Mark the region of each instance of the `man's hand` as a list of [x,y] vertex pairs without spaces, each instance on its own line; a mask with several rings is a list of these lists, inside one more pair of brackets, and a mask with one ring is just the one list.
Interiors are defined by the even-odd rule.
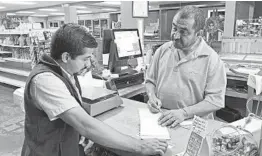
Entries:
[[169,110],[164,112],[160,117],[158,121],[159,125],[164,126],[168,126],[172,128],[174,127],[186,119],[186,113],[185,111],[181,109],[176,109],[178,110]]
[[162,105],[161,100],[160,102],[160,98],[159,100],[154,94],[153,96],[149,96],[148,105],[149,110],[153,113],[158,113],[159,112]]
[[168,145],[166,141],[165,140],[151,139],[147,139],[143,140],[140,141],[142,141],[141,152],[142,155],[160,155],[162,156],[166,152]]

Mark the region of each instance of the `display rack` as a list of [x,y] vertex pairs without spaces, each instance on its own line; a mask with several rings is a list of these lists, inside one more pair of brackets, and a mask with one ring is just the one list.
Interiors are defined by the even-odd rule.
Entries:
[[[9,32],[0,33],[0,82],[3,83],[18,87],[24,87],[27,78],[32,68],[38,61],[40,56],[44,53],[48,53],[50,49],[50,43],[51,33],[55,30],[36,30],[25,33],[25,32]],[[26,36],[23,38],[19,38],[22,36]],[[21,39],[17,40],[17,38]]]
[[16,32],[10,32],[10,34],[7,33],[7,32],[4,32],[0,33],[0,52],[3,54],[11,53],[11,55],[2,55],[2,57],[10,57],[22,59],[30,59],[29,54],[28,56],[30,42],[29,33],[21,32],[22,33]]
[[101,35],[101,31],[100,20],[98,19],[96,20],[94,20],[93,23],[93,36],[96,37],[100,37]]
[[235,36],[242,37],[262,37],[262,18],[260,17],[261,18],[253,19],[240,19],[236,21]]
[[95,19],[91,20],[78,20],[78,24],[81,25],[83,25],[87,27],[89,31],[94,37],[98,38],[102,38],[103,36],[103,31],[104,29],[108,29],[109,28],[108,19]]
[[[241,19],[236,21],[235,36],[233,37],[223,37],[222,42],[222,49],[220,55],[222,60],[226,62],[229,68],[242,72],[240,73],[246,72],[246,75],[254,71],[259,71],[262,66],[262,38],[261,34],[262,26],[262,18],[258,19],[246,20]],[[240,87],[248,87],[246,86],[241,86],[247,83],[247,75],[245,78],[241,77],[238,73],[233,73],[229,70],[227,73],[229,79],[232,83],[235,82],[242,82]],[[231,97],[244,98],[246,99],[248,94],[247,92],[241,92],[231,88],[227,88],[226,95]]]

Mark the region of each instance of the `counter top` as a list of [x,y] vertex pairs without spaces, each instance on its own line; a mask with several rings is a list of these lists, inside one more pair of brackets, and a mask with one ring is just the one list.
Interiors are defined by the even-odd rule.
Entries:
[[[144,108],[148,106],[144,103],[139,102],[123,98],[123,103],[124,104],[119,107],[104,113],[96,117],[96,118],[100,120],[124,134],[128,135],[132,137],[139,138],[139,119],[138,108]],[[168,142],[171,147],[172,154],[176,154],[184,151],[186,147],[188,141],[189,135],[189,130],[181,127],[177,127],[173,129],[169,129],[169,131],[171,135],[171,140]],[[220,127],[223,123],[219,121],[213,120],[209,120],[208,123],[208,132],[209,134],[213,133],[214,130]]]
[[119,96],[126,98],[130,98],[139,94],[145,93],[146,91],[145,84],[138,84],[136,85],[131,86],[129,87],[123,88],[118,90],[119,94]]

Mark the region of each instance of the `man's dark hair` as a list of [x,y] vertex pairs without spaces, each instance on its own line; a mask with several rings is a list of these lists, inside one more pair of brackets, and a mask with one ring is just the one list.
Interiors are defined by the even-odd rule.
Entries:
[[83,49],[86,48],[95,48],[97,47],[97,43],[95,39],[88,31],[86,27],[71,23],[68,23],[59,28],[52,37],[51,44],[51,57],[56,60],[61,59],[61,57],[62,53],[67,52],[68,52],[73,59],[79,55],[83,55]]
[[185,19],[192,18],[194,19],[194,23],[193,27],[195,30],[197,32],[204,28],[205,24],[205,18],[203,10],[195,6],[189,5],[187,6],[186,6],[180,9],[177,14],[178,14],[181,19]]

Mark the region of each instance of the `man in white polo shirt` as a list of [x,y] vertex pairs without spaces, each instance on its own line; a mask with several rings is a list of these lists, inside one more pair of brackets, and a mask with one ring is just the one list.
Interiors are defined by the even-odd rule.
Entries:
[[178,11],[178,12],[173,19],[171,35],[172,41],[166,43],[159,48],[154,55],[154,56],[147,72],[146,83],[147,92],[149,96],[149,107],[152,112],[159,112],[161,107],[169,110],[164,112],[159,120],[159,125],[173,127],[180,123],[186,119],[191,118],[195,115],[204,116],[212,115],[213,112],[224,107],[224,101],[226,85],[226,71],[223,63],[216,52],[210,47],[206,43],[199,34],[205,23],[205,18],[202,10],[194,6],[187,6]]

